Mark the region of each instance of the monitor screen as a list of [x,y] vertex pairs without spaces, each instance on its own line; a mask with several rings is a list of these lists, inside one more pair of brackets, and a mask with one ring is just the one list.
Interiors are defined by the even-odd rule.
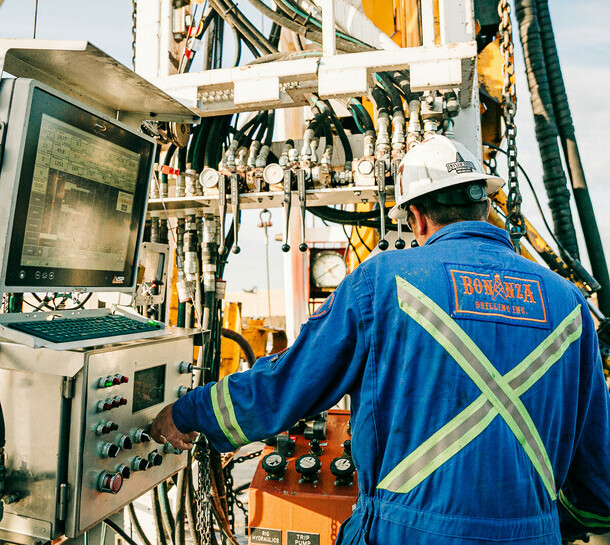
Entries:
[[143,226],[149,177],[152,164],[154,144],[145,137],[38,88],[34,88],[26,133],[22,167],[11,234],[5,282],[6,286],[41,288],[119,288],[133,285],[138,244]]

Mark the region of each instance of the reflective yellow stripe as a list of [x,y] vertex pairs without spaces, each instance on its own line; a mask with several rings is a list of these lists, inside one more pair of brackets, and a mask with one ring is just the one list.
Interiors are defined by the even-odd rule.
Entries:
[[518,397],[538,380],[561,356],[572,342],[580,336],[582,320],[580,306],[576,309],[558,326],[554,332],[514,369],[503,377],[462,329],[435,303],[419,290],[401,278],[396,277],[400,308],[423,327],[447,350],[481,390],[483,395],[414,451],[383,479],[377,487],[404,494],[411,490],[479,435],[499,413],[509,426],[528,455],[552,499],[556,498],[553,470],[544,445],[527,411]]
[[575,520],[584,526],[588,527],[603,528],[610,528],[610,516],[601,516],[576,508],[566,497],[562,490],[558,495],[561,503]]
[[214,413],[219,426],[226,437],[233,447],[237,448],[249,443],[237,421],[229,391],[227,378],[211,386],[210,391],[211,400]]

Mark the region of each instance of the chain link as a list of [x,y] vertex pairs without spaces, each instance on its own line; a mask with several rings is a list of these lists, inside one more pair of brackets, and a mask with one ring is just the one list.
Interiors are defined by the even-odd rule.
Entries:
[[137,21],[137,0],[132,0],[132,45],[132,63],[133,69],[135,72],[136,56],[136,43]]
[[211,499],[210,448],[207,440],[202,434],[195,450],[195,458],[198,464],[198,488],[196,494],[196,530],[200,540],[201,545],[209,545],[211,542],[212,522]]
[[502,91],[503,101],[503,115],[505,123],[505,134],[507,142],[508,194],[506,228],[511,238],[516,251],[519,252],[520,246],[520,238],[525,235],[525,221],[521,212],[522,197],[519,189],[516,136],[517,132],[515,124],[516,104],[516,92],[515,88],[512,29],[511,18],[511,8],[508,0],[500,0],[498,7],[498,13],[501,19],[499,27],[500,39],[500,49],[503,60],[503,87]]
[[255,451],[249,454],[238,457],[233,459],[232,462],[235,464],[239,464],[258,457],[262,454],[263,450],[262,448],[261,450]]
[[231,530],[232,534],[235,535],[235,520],[234,507],[235,503],[234,482],[232,472],[235,463],[231,462],[224,467],[225,485],[227,504],[227,516]]

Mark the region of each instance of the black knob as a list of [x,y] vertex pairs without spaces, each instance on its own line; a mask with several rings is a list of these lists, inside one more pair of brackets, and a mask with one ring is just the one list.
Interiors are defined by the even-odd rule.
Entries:
[[378,244],[378,246],[380,249],[380,250],[384,251],[388,249],[389,245],[388,241],[384,239],[381,239]]
[[278,480],[283,477],[287,464],[286,457],[277,452],[272,452],[264,457],[261,463],[263,470],[267,472],[268,476],[267,478]]
[[334,484],[337,485],[348,485],[353,483],[353,474],[355,471],[355,466],[351,457],[347,456],[336,457],[331,463],[330,468],[332,473],[337,479]]
[[131,469],[127,466],[123,464],[120,464],[117,468],[117,473],[120,473],[123,479],[129,479],[131,474]]
[[319,440],[314,438],[309,442],[310,452],[310,453],[315,455],[318,456],[322,454],[322,448],[320,444]]
[[351,440],[347,439],[343,444],[344,451],[343,452],[343,456],[351,456],[352,452],[352,445]]
[[399,249],[404,249],[406,245],[406,242],[402,239],[397,239],[395,242],[395,248],[401,250]]
[[153,466],[157,467],[161,465],[163,461],[163,457],[156,451],[154,451],[149,454],[148,459],[150,465]]
[[182,454],[183,451],[172,446],[171,443],[167,442],[164,446],[163,449],[166,454],[174,454],[178,455]]
[[151,438],[150,437],[149,433],[144,430],[145,429],[137,428],[133,433],[133,441],[136,443],[144,443],[149,442]]
[[286,253],[290,251],[290,245],[287,244],[283,244],[281,248],[282,252]]
[[306,252],[308,248],[308,245],[305,243],[301,243],[299,246],[299,250],[302,252]]
[[145,471],[149,466],[149,462],[146,460],[140,457],[135,457],[132,462],[132,466],[131,466],[134,471]]
[[106,424],[106,425],[111,431],[115,431],[119,429],[119,425],[117,423],[110,421],[109,420]]
[[128,436],[124,435],[119,435],[116,440],[116,445],[117,445],[122,449],[126,450],[130,450],[133,446],[132,441]]
[[302,475],[300,482],[306,482],[311,483],[316,482],[316,476],[321,467],[321,463],[318,457],[312,454],[307,454],[298,458],[295,463],[295,470]]
[[102,444],[101,449],[100,455],[105,458],[116,458],[120,450],[119,446],[106,442]]
[[233,246],[231,251],[235,254],[239,254],[241,250],[242,249],[238,246]]

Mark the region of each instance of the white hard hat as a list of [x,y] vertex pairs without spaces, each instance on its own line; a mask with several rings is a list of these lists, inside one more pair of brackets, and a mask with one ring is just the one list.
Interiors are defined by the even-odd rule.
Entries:
[[395,196],[396,204],[389,213],[389,217],[393,219],[405,219],[409,213],[399,206],[429,193],[469,182],[479,181],[485,182],[487,195],[493,194],[504,185],[504,181],[499,177],[486,174],[481,164],[472,152],[460,143],[441,135],[434,135],[413,147],[405,156],[401,162],[395,180]]

